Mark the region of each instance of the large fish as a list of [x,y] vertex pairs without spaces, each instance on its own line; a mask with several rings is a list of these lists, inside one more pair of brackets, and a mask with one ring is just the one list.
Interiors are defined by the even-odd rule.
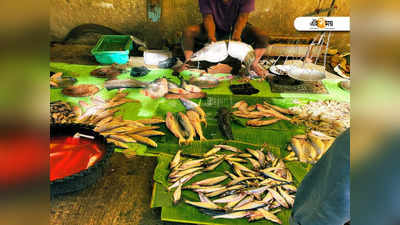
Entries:
[[178,120],[181,125],[182,125],[183,129],[187,132],[189,136],[187,138],[186,143],[189,144],[194,141],[194,137],[196,134],[195,130],[192,125],[188,117],[184,113],[180,112],[178,114]]
[[143,94],[152,98],[158,98],[162,97],[166,94],[168,93],[168,81],[164,78],[160,78],[148,84],[147,87],[142,90],[142,92]]
[[238,60],[244,64],[248,72],[250,72],[250,67],[253,63],[255,59],[255,54],[254,50],[251,45],[242,42],[234,41],[219,41],[206,46],[193,54],[190,61],[206,61],[215,63],[220,62],[224,60],[229,56],[230,56]]
[[180,100],[184,106],[187,110],[192,110],[198,113],[200,118],[200,121],[203,122],[207,127],[206,115],[202,108],[197,104],[189,100],[184,98],[180,98]]
[[218,121],[218,125],[223,135],[226,139],[232,140],[234,139],[231,126],[231,114],[229,110],[227,108],[223,107],[218,110],[217,119]]
[[186,141],[181,131],[178,123],[175,118],[171,112],[168,112],[166,118],[166,125],[169,130],[178,138],[179,138],[179,145],[180,145],[187,142]]
[[208,140],[204,137],[202,129],[201,124],[200,118],[198,113],[194,111],[190,110],[186,112],[186,114],[190,121],[193,127],[195,128],[196,132],[199,136],[200,141],[203,141]]

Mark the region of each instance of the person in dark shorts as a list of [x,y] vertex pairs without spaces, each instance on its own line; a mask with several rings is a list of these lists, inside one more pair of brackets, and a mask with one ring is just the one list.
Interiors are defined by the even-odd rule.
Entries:
[[231,39],[237,41],[242,41],[252,45],[255,50],[256,59],[253,64],[251,69],[255,71],[260,76],[264,76],[269,73],[257,64],[264,54],[268,43],[268,37],[266,33],[260,29],[248,23],[249,14],[255,9],[255,0],[199,0],[199,7],[203,17],[203,22],[202,24],[190,26],[186,28],[183,34],[183,46],[186,63],[194,53],[198,44],[203,45],[208,42],[215,42],[218,40],[224,40]]

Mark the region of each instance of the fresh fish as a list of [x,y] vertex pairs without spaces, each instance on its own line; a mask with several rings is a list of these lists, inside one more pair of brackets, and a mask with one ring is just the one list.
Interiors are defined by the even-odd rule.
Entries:
[[239,211],[255,209],[263,207],[267,204],[261,201],[253,201],[251,202],[250,202],[239,207],[235,207],[231,210],[235,211]]
[[209,197],[213,197],[218,196],[230,190],[227,189],[229,188],[223,188],[225,189],[221,189],[221,190],[210,193],[207,193],[206,196]]
[[239,211],[241,212],[237,212],[225,214],[213,216],[214,219],[222,218],[227,219],[237,219],[249,216],[250,214],[250,212],[248,211]]
[[95,119],[91,121],[91,123],[96,124],[103,119],[108,117],[114,115],[114,113],[119,111],[119,109],[117,108],[115,109],[111,109],[104,111],[101,113],[97,115]]
[[142,90],[142,93],[146,96],[153,98],[158,98],[162,97],[166,94],[168,93],[168,81],[164,78],[160,78],[148,84],[147,87]]
[[71,86],[75,83],[77,82],[76,78],[70,77],[64,77],[62,72],[59,72],[54,74],[50,77],[50,81],[51,87],[59,88],[63,88],[66,87]]
[[136,141],[136,140],[126,135],[120,134],[112,134],[114,135],[110,135],[109,138],[114,139],[114,140],[123,142],[128,143],[135,143]]
[[263,103],[264,105],[265,106],[269,108],[271,108],[281,113],[286,114],[290,114],[290,113],[289,109],[285,109],[275,105],[270,104],[264,101]]
[[239,208],[244,205],[250,203],[248,202],[253,202],[254,198],[254,195],[248,195],[248,196],[239,202],[239,203],[235,206]]
[[294,203],[294,198],[293,198],[285,191],[280,187],[278,186],[277,188],[279,192],[281,195],[289,205],[289,206],[293,207]]
[[241,153],[243,152],[239,149],[235,147],[227,145],[217,145],[214,147],[219,147],[225,150],[231,151],[234,152]]
[[228,57],[228,50],[227,43],[224,41],[220,41],[209,44],[198,51],[193,54],[190,59],[192,61],[206,61],[214,63],[220,62],[224,60]]
[[299,161],[303,162],[307,162],[307,158],[305,154],[304,147],[304,145],[305,141],[300,139],[292,138],[291,141],[291,143],[293,150],[296,154],[296,155],[299,159]]
[[225,171],[226,174],[232,179],[233,179],[233,180],[238,178],[238,177],[228,171]]
[[274,173],[267,170],[261,170],[262,173],[266,176],[278,181],[285,182],[289,182],[288,180],[279,176]]
[[237,158],[233,156],[227,155],[225,158],[227,161],[232,162],[247,163],[247,162],[246,160],[241,158]]
[[229,110],[227,108],[223,107],[218,110],[217,119],[219,128],[224,137],[229,140],[233,140],[234,139],[231,126],[231,114]]
[[225,187],[209,187],[205,188],[202,188],[194,189],[195,192],[210,193],[218,191],[225,189]]
[[238,205],[238,203],[242,201],[247,195],[245,194],[239,194],[239,197],[237,198],[233,201],[228,202],[224,207],[227,211],[231,210],[234,207]]
[[243,42],[237,41],[230,41],[229,40],[227,52],[228,50],[228,55],[236,59],[237,59],[244,64],[248,73],[250,73],[250,69],[252,65],[256,58],[256,56],[254,50],[252,46]]
[[186,82],[182,77],[181,79],[181,85],[184,90],[191,92],[197,93],[202,92],[201,88],[198,87],[194,85],[188,84]]
[[291,192],[297,192],[297,188],[295,186],[286,184],[286,185],[281,186],[284,188],[282,189],[284,189]]
[[262,200],[264,202],[268,204],[272,201],[274,200],[274,199],[271,193],[269,191]]
[[203,157],[207,157],[215,154],[219,151],[220,151],[221,148],[219,147],[214,146],[214,148],[213,148],[203,155]]
[[200,141],[206,141],[207,139],[203,136],[203,132],[202,130],[200,118],[198,113],[194,111],[190,110],[186,112],[186,114],[190,121],[193,127],[196,131],[196,132],[199,136]]
[[199,117],[200,117],[200,121],[203,122],[207,127],[206,115],[202,108],[197,104],[191,101],[184,98],[179,98],[182,103],[187,110],[192,110],[198,113]]
[[192,126],[192,125],[189,119],[184,113],[180,112],[178,112],[178,120],[179,122],[187,133],[188,133],[188,137],[186,141],[187,144],[189,144],[193,142],[194,140],[194,136],[196,135],[195,130]]
[[215,203],[227,203],[240,200],[239,201],[245,197],[246,197],[246,194],[242,193],[241,194],[237,194],[231,195],[221,198],[214,200],[212,201]]
[[231,186],[232,186],[244,181],[248,180],[257,179],[254,177],[239,177],[231,181],[226,185]]
[[174,83],[170,82],[168,82],[168,92],[176,94],[188,94],[189,92],[179,87]]
[[146,125],[149,125],[163,123],[165,122],[165,120],[158,118],[153,118],[149,119],[142,119],[135,121]]
[[99,91],[99,89],[96,85],[86,84],[79,84],[81,85],[76,85],[64,87],[62,90],[62,94],[69,96],[76,97],[84,97],[91,96],[95,94]]
[[289,206],[285,199],[276,191],[270,188],[268,189],[269,193],[271,193],[275,200],[282,206],[286,208],[289,208]]
[[274,124],[282,119],[278,118],[274,118],[276,119],[265,120],[255,119],[247,121],[246,125],[251,126],[257,127],[261,126],[265,126],[269,125]]
[[134,79],[127,79],[123,80],[109,80],[104,83],[104,87],[108,90],[126,88],[140,88],[147,87],[148,84]]
[[264,187],[252,188],[245,191],[246,194],[260,194],[264,193],[268,188],[269,190],[269,186],[262,186]]
[[214,185],[219,183],[223,181],[229,177],[225,175],[223,176],[215,177],[207,179],[193,183],[193,185]]
[[168,190],[172,190],[174,188],[179,187],[177,186],[182,185],[186,183],[190,180],[197,175],[201,174],[201,172],[195,172],[191,174],[189,174],[181,178],[172,185],[169,188],[168,186]]
[[252,158],[247,158],[250,162],[255,170],[259,170],[261,167],[260,163],[256,160],[255,160]]
[[246,153],[242,153],[238,155],[239,157],[244,158],[250,158],[253,156],[250,154]]
[[282,221],[276,216],[270,212],[263,208],[258,209],[256,210],[261,213],[265,219],[279,224],[282,224]]
[[182,134],[178,123],[175,118],[171,112],[168,112],[166,118],[166,125],[169,130],[179,139],[179,145],[180,145],[187,142],[186,141]]
[[173,195],[173,199],[174,197],[173,202],[175,204],[177,204],[181,198],[181,193],[182,185],[181,183],[175,191]]
[[311,141],[311,143],[316,150],[317,151],[317,155],[323,154],[321,153],[324,152],[325,148],[325,145],[323,141],[317,137],[313,136],[309,136],[309,138]]
[[152,147],[157,147],[157,143],[151,139],[146,137],[141,136],[136,134],[129,134],[130,138],[131,137],[138,142],[148,145]]
[[196,168],[192,168],[187,170],[182,171],[178,171],[175,173],[171,173],[169,176],[169,178],[173,178],[182,177],[189,174],[196,172],[203,169],[203,167],[194,167]]
[[236,111],[232,113],[234,115],[238,117],[249,119],[259,119],[265,117],[265,113],[259,112],[248,112]]
[[306,141],[304,146],[306,154],[313,160],[311,161],[313,161],[317,160],[318,155],[319,155],[317,151],[310,142]]
[[105,125],[113,120],[113,117],[111,116],[107,116],[109,117],[106,117],[99,121],[96,125],[96,127],[94,130],[97,132],[102,132],[95,129],[99,127],[101,127]]
[[204,193],[198,192],[198,195],[201,202],[206,202],[207,203],[214,204],[209,198],[204,195]]
[[209,166],[204,169],[204,171],[212,171],[220,165],[224,160],[222,158],[220,161]]
[[259,104],[257,104],[257,110],[258,110],[265,113],[272,114],[274,117],[289,121],[292,121],[292,119],[284,115],[279,112],[275,111],[275,110],[270,108],[270,109],[265,108],[263,105]]
[[197,77],[193,77],[189,80],[189,84],[195,85],[196,86],[200,88],[214,88],[218,86],[219,82],[219,80],[213,76],[204,75],[202,76]]
[[114,139],[107,138],[107,142],[109,143],[113,143],[116,147],[124,149],[128,149],[129,147],[129,146],[122,142],[114,140]]
[[178,99],[182,98],[189,99],[200,99],[208,97],[206,96],[208,95],[204,92],[200,92],[192,93],[194,92],[189,92],[185,94],[179,94],[169,93],[164,96],[167,99]]
[[201,208],[209,209],[214,210],[223,210],[223,208],[213,203],[207,202],[195,202],[187,200],[185,200],[185,203]]
[[148,131],[144,131],[136,133],[137,135],[145,137],[156,136],[162,136],[166,134],[160,131],[154,130],[146,130]]
[[188,185],[183,188],[185,189],[200,190],[198,191],[206,193],[213,192],[216,190],[220,190],[220,188],[224,188],[225,187],[220,184],[215,185],[211,186],[204,186],[192,184],[190,185]]

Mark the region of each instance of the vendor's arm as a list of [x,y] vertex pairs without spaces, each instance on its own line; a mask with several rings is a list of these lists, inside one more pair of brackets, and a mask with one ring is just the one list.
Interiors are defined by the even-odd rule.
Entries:
[[203,20],[204,26],[207,32],[209,41],[212,42],[216,42],[215,32],[216,28],[215,27],[215,23],[212,14],[203,14]]
[[241,41],[241,35],[248,21],[249,13],[240,13],[238,17],[235,25],[233,34],[232,35],[232,39],[237,41]]

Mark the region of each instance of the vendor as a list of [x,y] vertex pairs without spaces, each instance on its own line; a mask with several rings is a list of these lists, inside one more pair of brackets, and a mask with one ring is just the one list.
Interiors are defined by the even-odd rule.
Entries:
[[194,50],[195,44],[199,43],[203,45],[208,42],[215,42],[218,40],[225,40],[230,39],[237,41],[242,41],[252,45],[255,49],[256,58],[251,69],[260,76],[264,76],[269,73],[257,64],[264,54],[268,43],[268,37],[266,33],[260,29],[248,23],[249,14],[255,9],[255,0],[199,0],[200,11],[203,16],[203,24],[190,26],[185,29],[183,36],[183,44],[185,59],[186,62],[190,60]]

